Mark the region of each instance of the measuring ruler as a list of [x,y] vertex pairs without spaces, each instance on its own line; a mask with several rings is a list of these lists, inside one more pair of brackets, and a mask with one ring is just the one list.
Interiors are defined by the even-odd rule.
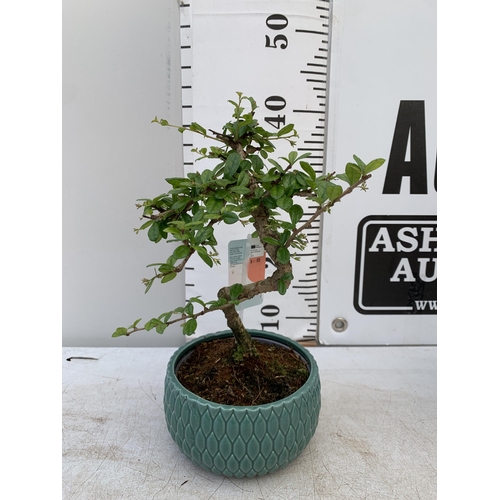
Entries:
[[[296,147],[300,154],[310,152],[308,160],[318,174],[324,173],[325,166],[331,13],[329,0],[282,1],[238,0],[180,1],[181,68],[183,125],[188,126],[192,121],[219,131],[233,113],[228,99],[236,99],[236,91],[254,97],[259,106],[255,115],[263,127],[273,131],[293,122],[299,135]],[[244,310],[244,322],[247,327],[275,331],[296,340],[316,340],[318,331],[320,221],[315,221],[305,233],[310,242],[304,252],[295,254],[302,260],[294,262],[294,280],[285,297],[275,293],[264,294],[260,305]],[[227,285],[228,242],[248,237],[249,228],[221,225],[216,227],[221,263],[220,271],[208,268],[201,260],[193,257],[186,269],[186,297],[201,296],[206,300],[215,298],[219,288]],[[183,135],[184,168],[186,173],[206,168],[208,160],[199,168],[192,148],[207,147],[208,141],[187,131]],[[224,324],[222,315],[211,314],[199,319],[198,335],[220,330]],[[303,223],[314,213],[316,207],[306,201],[299,201],[304,209]],[[287,156],[287,144],[278,143],[274,157]],[[274,269],[268,261],[266,273],[270,275]]]
[[[255,118],[271,132],[293,122],[300,136],[296,146],[299,153],[310,152],[309,161],[318,174],[342,170],[354,153],[366,161],[379,157],[388,159],[385,167],[370,180],[368,193],[357,193],[334,207],[333,216],[315,222],[306,234],[310,242],[294,264],[294,280],[286,295],[264,294],[262,302],[242,311],[247,328],[272,330],[299,341],[313,340],[332,345],[436,344],[437,285],[436,164],[436,1],[408,0],[400,7],[363,0],[348,3],[341,0],[268,1],[250,0],[189,0],[180,3],[183,126],[195,122],[220,131],[234,110],[227,100],[236,98],[236,91],[255,98],[259,105]],[[228,244],[248,238],[248,228],[218,225],[216,230],[222,264],[219,273],[194,257],[186,271],[186,296],[212,300],[220,288],[228,284]],[[184,132],[184,168],[187,173],[198,169],[193,149],[209,145],[200,136]],[[224,324],[223,315],[211,314],[199,319],[199,334],[220,330]],[[316,208],[300,199],[306,221]],[[275,158],[288,155],[287,145],[278,143]],[[273,272],[272,263],[268,263],[267,276]]]

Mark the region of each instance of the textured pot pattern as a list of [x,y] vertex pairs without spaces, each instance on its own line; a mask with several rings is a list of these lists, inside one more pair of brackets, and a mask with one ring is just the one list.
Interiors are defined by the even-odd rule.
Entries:
[[177,350],[169,361],[165,381],[164,405],[167,427],[173,439],[188,458],[206,470],[226,476],[249,477],[266,474],[275,471],[291,462],[305,449],[316,429],[321,405],[320,394],[320,384],[317,364],[307,349],[290,339],[277,334],[255,330],[248,330],[254,337],[278,342],[292,348],[306,360],[310,369],[310,376],[304,385],[293,394],[277,402],[258,406],[234,406],[218,404],[202,399],[184,388],[178,381],[175,375],[176,366],[196,344],[207,340],[230,336],[231,332],[227,331],[200,337]]

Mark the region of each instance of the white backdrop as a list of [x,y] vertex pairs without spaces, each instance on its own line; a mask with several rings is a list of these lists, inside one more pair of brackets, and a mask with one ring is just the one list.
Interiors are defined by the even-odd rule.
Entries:
[[141,279],[151,275],[145,265],[168,257],[165,245],[149,243],[146,234],[134,235],[133,228],[141,224],[135,205],[137,198],[159,195],[166,185],[164,178],[182,174],[182,139],[180,134],[150,123],[156,114],[181,120],[179,33],[179,14],[177,0],[126,0],[84,1],[68,0],[63,3],[63,251],[63,346],[177,346],[184,341],[179,326],[173,325],[163,336],[153,332],[142,332],[127,338],[112,339],[111,334],[117,326],[128,326],[136,319],[156,316],[178,301],[184,292],[183,276],[167,286],[154,286],[146,296]]
[[[178,345],[184,341],[176,324],[162,336],[150,331],[129,338],[111,339],[110,335],[116,326],[126,326],[139,317],[149,318],[177,305],[184,294],[183,276],[165,286],[154,286],[146,296],[140,279],[148,275],[147,264],[166,257],[165,245],[152,245],[144,235],[136,236],[131,229],[139,224],[135,199],[160,193],[166,176],[182,175],[182,135],[149,123],[155,114],[180,123],[181,105],[179,6],[175,0],[138,2],[127,1],[91,2],[64,2],[63,13],[63,345],[89,345]],[[435,0],[347,0],[335,0],[332,30],[327,161],[329,169],[343,167],[353,152],[366,159],[380,155],[389,159],[401,100],[423,101],[425,110],[427,175],[427,194],[410,194],[409,177],[402,177],[400,194],[382,194],[386,172],[377,171],[368,193],[358,193],[365,209],[352,214],[347,200],[336,211],[335,220],[346,219],[344,227],[335,226],[334,217],[323,227],[320,320],[318,326],[319,340],[325,343],[433,343],[435,339],[435,315],[380,316],[359,314],[354,307],[354,272],[359,221],[368,215],[435,215],[434,171],[436,159],[435,106]],[[340,315],[348,320],[348,329],[340,334],[331,329],[332,320]],[[268,94],[266,89],[248,89],[261,103]],[[288,2],[253,2],[268,10]],[[258,55],[246,61],[258,72]],[[277,318],[260,318],[255,326]],[[410,144],[404,161],[412,160]],[[262,73],[272,75],[272,66]],[[240,2],[228,2],[230,9]],[[234,97],[224,91],[224,99]],[[293,335],[301,339],[304,331]],[[351,203],[359,208],[358,199]]]
[[[262,304],[244,311],[244,322],[250,328],[265,327],[301,341],[315,336],[322,344],[434,344],[436,340],[436,222],[436,190],[434,184],[436,161],[436,2],[432,0],[362,0],[306,1],[214,0],[209,3],[194,0],[181,9],[181,30],[184,125],[193,120],[214,129],[225,123],[231,110],[226,101],[238,90],[255,97],[260,106],[256,115],[259,120],[270,114],[264,105],[267,95],[280,96],[286,104],[279,114],[295,124],[300,136],[298,151],[315,151],[311,145],[326,127],[327,144],[317,144],[316,164],[328,171],[342,172],[354,153],[366,161],[380,157],[388,159],[383,168],[375,172],[367,193],[358,192],[342,201],[323,221],[322,232],[308,248],[302,261],[294,266],[295,279],[286,297],[266,293]],[[243,227],[221,227],[216,232],[223,264],[220,272],[209,269],[199,260],[192,259],[187,270],[187,297],[200,295],[206,300],[214,298],[218,288],[227,284],[227,242],[247,237]],[[186,172],[199,168],[189,149],[208,145],[198,135],[185,134],[184,160]],[[374,228],[393,240],[394,252],[382,244],[363,255]],[[198,335],[220,329],[224,319],[213,313],[200,319]],[[347,328],[336,331],[331,324],[340,317]],[[364,233],[363,221],[371,229]],[[329,106],[325,119],[324,102]]]
[[[422,283],[418,276],[419,259],[428,259],[425,277],[432,278],[436,265],[436,223],[425,219],[429,216],[437,216],[435,178],[437,148],[436,81],[436,0],[335,0],[336,20],[332,47],[331,70],[332,80],[329,106],[329,134],[327,158],[327,171],[338,170],[351,160],[353,153],[368,160],[377,155],[388,160],[369,182],[369,192],[357,194],[334,208],[334,217],[324,219],[323,231],[320,316],[320,342],[328,344],[435,344],[437,339],[435,310],[429,308],[437,306],[436,279]],[[374,238],[381,230],[391,236],[395,252],[379,244],[378,250],[359,255],[366,223],[376,229]],[[333,321],[340,317],[347,319],[348,329],[338,332],[332,328]],[[410,266],[414,276],[394,276],[402,259],[407,259],[400,270],[410,272]],[[365,217],[382,216],[382,220],[365,222],[359,227]],[[399,230],[403,237],[414,242],[396,243]],[[430,238],[428,252],[425,244],[423,232]],[[426,310],[416,311],[415,299]],[[363,286],[368,289],[363,295]]]

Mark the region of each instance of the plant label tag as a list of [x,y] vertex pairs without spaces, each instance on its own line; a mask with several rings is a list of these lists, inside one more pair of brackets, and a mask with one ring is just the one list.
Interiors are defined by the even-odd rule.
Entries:
[[[253,238],[248,235],[246,242],[246,246],[243,282],[243,284],[249,284],[265,278],[265,253],[264,248],[259,238]],[[244,302],[238,306],[238,310],[255,306],[260,304],[264,301],[261,294],[245,302]]]
[[[265,275],[265,252],[262,244],[258,238],[254,238],[248,237],[247,239],[235,240],[230,241],[228,245],[228,285],[231,286],[237,283],[245,285],[264,279]],[[263,300],[262,295],[258,295],[252,299],[241,303],[236,309],[240,310],[244,309],[261,304]]]
[[248,259],[246,275],[249,283],[260,281],[265,278],[265,253],[263,245],[258,238],[247,238],[247,251]]
[[231,286],[237,283],[243,283],[244,269],[246,246],[247,241],[243,239],[241,240],[234,240],[229,242],[228,247],[228,285]]

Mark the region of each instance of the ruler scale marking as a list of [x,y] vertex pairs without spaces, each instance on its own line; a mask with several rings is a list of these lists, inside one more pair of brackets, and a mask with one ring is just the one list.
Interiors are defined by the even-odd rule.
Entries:
[[[280,96],[291,103],[287,108],[299,133],[298,150],[313,153],[323,151],[322,155],[310,155],[310,159],[321,160],[311,163],[317,174],[323,173],[326,143],[325,134],[318,131],[325,129],[324,125],[326,113],[325,106],[327,100],[328,72],[320,69],[328,67],[329,51],[324,45],[329,44],[330,26],[324,21],[329,19],[329,0],[318,0],[322,5],[313,5],[309,2],[297,2],[297,5],[286,2],[271,2],[268,13],[263,12],[260,26],[249,16],[240,16],[242,30],[251,25],[250,34],[260,29],[272,40],[276,34],[286,34],[288,38],[286,49],[277,44],[275,49],[266,49],[265,56],[278,61],[279,54],[299,48],[300,60],[307,51],[307,59],[302,63],[296,63],[294,57],[292,65],[298,66],[294,78],[297,86],[308,85],[301,92],[295,94],[289,89],[289,85],[284,86],[279,69],[274,79],[264,72],[260,82],[258,72],[250,78],[245,78],[245,83],[249,88],[235,88],[231,91],[241,90],[245,95],[254,96],[265,114],[265,99],[270,96]],[[205,48],[197,44],[197,33],[202,34],[208,23],[216,21],[214,14],[219,4],[218,0],[214,1],[210,11],[199,1],[181,5],[181,62],[183,127],[189,127],[192,120],[209,127],[200,103],[207,102],[200,97],[208,94],[227,83],[220,80],[221,85],[216,85],[217,77],[214,73],[204,73],[202,53]],[[319,236],[321,224],[319,220],[315,220],[306,234],[310,239],[305,252],[300,254],[302,261],[294,265],[294,274],[298,283],[304,282],[300,276],[311,277],[305,281],[317,284],[306,286],[313,291],[301,291],[306,285],[291,285],[292,296],[279,302],[279,306],[265,306],[273,303],[268,294],[264,295],[263,307],[280,309],[280,332],[297,340],[317,337],[318,312],[317,307],[319,298],[317,265]],[[194,265],[186,268],[186,287],[197,288],[207,279],[202,265],[193,258]],[[199,137],[190,140],[191,133],[186,132],[188,139],[184,144],[184,165],[187,173],[195,167],[194,156],[190,148],[199,147]],[[231,6],[235,14],[245,11],[247,2],[236,0]],[[287,314],[287,308],[298,313],[301,300],[306,309],[316,315]],[[270,32],[266,21],[271,15],[282,23]],[[245,317],[253,314],[261,305],[245,311]],[[186,293],[188,298],[199,293],[197,289]],[[259,95],[267,85],[269,89],[262,99]],[[293,293],[303,298],[294,301]],[[317,144],[317,147],[308,148],[306,144]],[[293,34],[300,38],[300,43],[294,39]],[[307,207],[315,213],[317,207]],[[271,323],[275,321],[273,317],[267,319]],[[226,100],[234,97],[228,93]],[[260,41],[257,35],[253,43]],[[300,105],[301,100],[309,106]],[[273,122],[282,126],[286,123]],[[280,67],[277,61],[273,67]],[[221,1],[219,5],[227,5]]]

